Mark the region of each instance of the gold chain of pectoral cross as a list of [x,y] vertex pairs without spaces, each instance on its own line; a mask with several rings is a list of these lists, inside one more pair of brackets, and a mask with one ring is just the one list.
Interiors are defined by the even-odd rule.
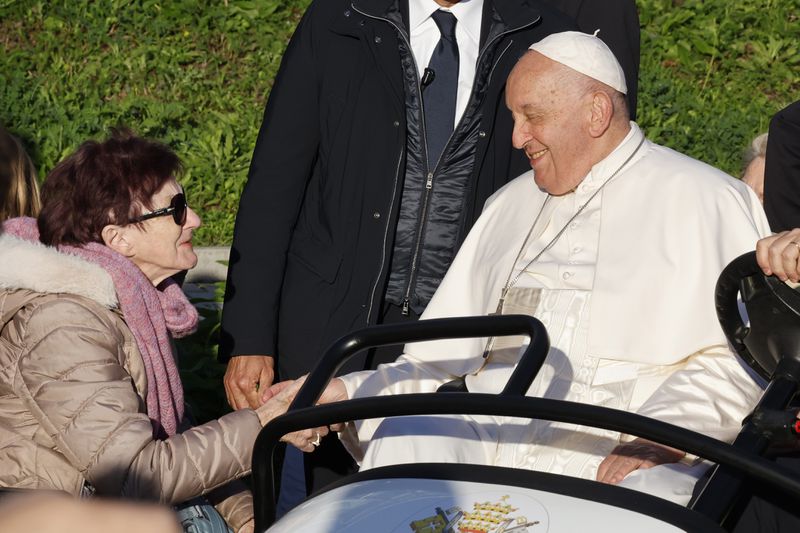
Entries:
[[[584,210],[607,184],[628,164],[644,143],[644,136],[635,149],[626,159],[597,189],[586,202],[582,204],[557,233],[512,279],[516,266],[522,257],[528,245],[529,240],[547,204],[552,196],[548,193],[528,232],[518,253],[512,265],[506,281],[502,289],[496,310],[489,315],[502,315],[506,298],[510,289],[514,287],[524,272],[548,250],[553,246],[570,225]],[[494,337],[490,337],[487,341],[483,354],[484,362],[478,372],[485,366],[494,343]]]

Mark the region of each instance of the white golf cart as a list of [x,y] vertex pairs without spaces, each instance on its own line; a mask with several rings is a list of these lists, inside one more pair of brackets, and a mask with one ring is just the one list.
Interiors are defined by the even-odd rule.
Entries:
[[[800,475],[787,472],[763,456],[772,442],[800,429],[792,412],[786,410],[800,387],[800,295],[776,279],[762,275],[751,253],[732,262],[720,276],[716,294],[718,317],[730,341],[741,357],[770,384],[733,445],[685,429],[627,412],[590,405],[524,396],[549,351],[549,343],[544,326],[533,317],[518,315],[432,320],[409,324],[379,326],[358,331],[339,340],[328,351],[300,391],[288,413],[265,426],[256,442],[253,457],[253,484],[257,532],[284,533],[292,532],[525,533],[724,531],[732,529],[749,497],[754,494],[790,507],[800,508]],[[465,464],[416,464],[385,467],[354,474],[320,491],[276,522],[273,455],[282,435],[295,430],[352,420],[418,414],[447,414],[452,413],[483,414],[544,419],[609,429],[650,439],[718,463],[687,508],[640,492],[596,482],[541,472]],[[315,402],[339,367],[352,355],[369,347],[443,338],[497,336],[527,334],[532,340],[501,394],[495,395],[461,392],[445,392],[359,399],[314,407]],[[750,325],[744,325],[737,303],[739,293],[747,309]]]

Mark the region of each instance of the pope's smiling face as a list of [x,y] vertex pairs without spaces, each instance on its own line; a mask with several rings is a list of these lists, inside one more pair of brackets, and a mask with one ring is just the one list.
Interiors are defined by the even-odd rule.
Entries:
[[514,147],[524,151],[533,169],[536,183],[540,188],[554,195],[562,195],[574,189],[588,173],[592,166],[587,148],[591,138],[587,131],[591,115],[591,95],[581,91],[580,80],[566,67],[557,63],[534,51],[529,51],[517,64],[509,77],[506,89],[506,104],[512,114],[514,122],[512,141]]

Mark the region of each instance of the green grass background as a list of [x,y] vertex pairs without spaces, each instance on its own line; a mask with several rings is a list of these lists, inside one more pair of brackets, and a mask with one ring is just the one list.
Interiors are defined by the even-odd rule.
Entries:
[[[204,218],[204,225],[197,234],[198,244],[227,244],[231,239],[235,214],[264,107],[283,49],[309,0],[172,0],[164,2],[148,0],[58,1],[0,0],[0,121],[24,140],[42,176],[84,139],[103,137],[110,127],[123,124],[175,147],[188,169],[185,184],[191,201]],[[740,171],[742,150],[753,136],[766,129],[770,116],[799,96],[800,0],[729,1],[725,0],[638,0],[642,31],[639,122],[650,138],[738,175]]]

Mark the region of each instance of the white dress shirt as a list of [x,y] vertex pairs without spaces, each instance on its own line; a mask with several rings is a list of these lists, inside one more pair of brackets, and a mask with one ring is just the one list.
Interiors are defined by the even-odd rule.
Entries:
[[457,20],[456,29],[456,36],[459,52],[459,69],[455,119],[454,127],[457,125],[467,105],[474,80],[479,49],[483,0],[461,0],[450,8],[444,8],[432,0],[409,0],[409,33],[411,46],[420,79],[429,63],[433,52],[441,37],[439,29],[431,16],[438,9],[451,12]]

